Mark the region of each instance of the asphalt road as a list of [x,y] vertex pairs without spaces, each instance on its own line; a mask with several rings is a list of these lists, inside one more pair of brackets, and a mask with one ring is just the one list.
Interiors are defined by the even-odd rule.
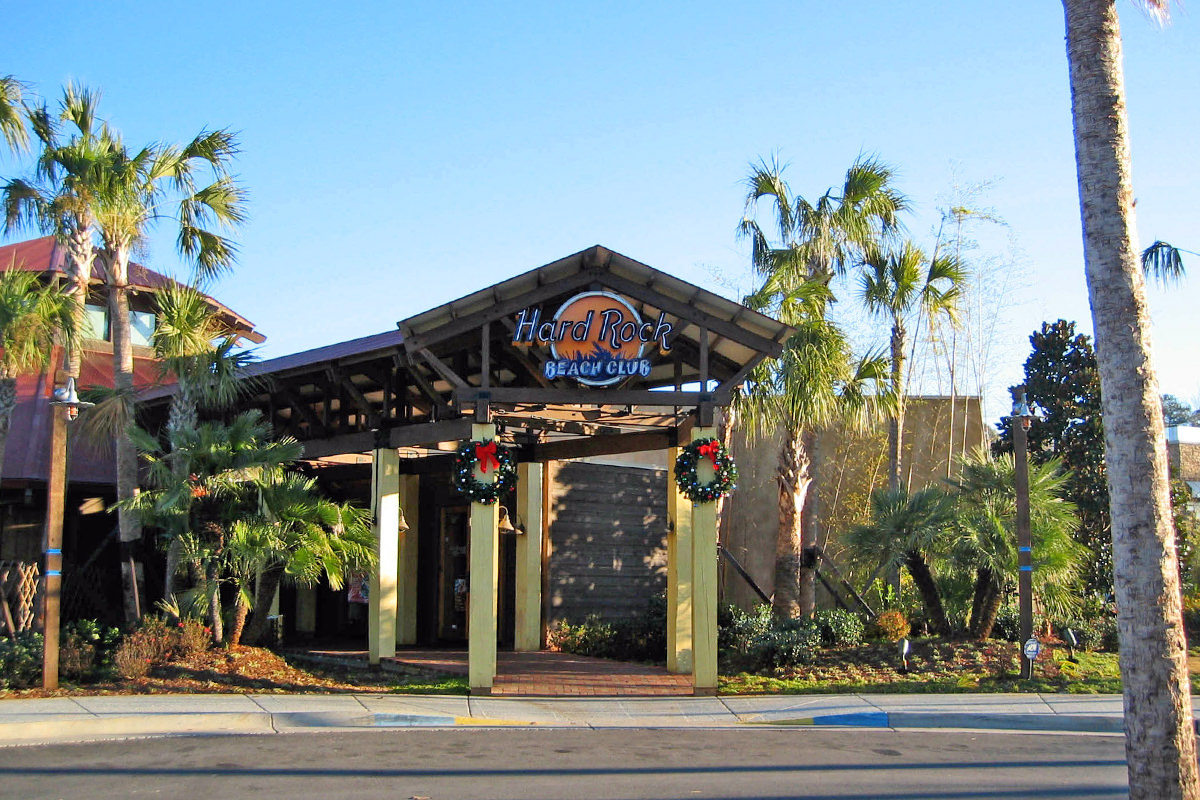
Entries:
[[0,749],[0,797],[93,800],[133,797],[178,798],[332,799],[533,800],[539,798],[637,800],[668,798],[855,798],[863,800],[1001,800],[1009,798],[1110,798],[1127,796],[1123,744],[1120,736],[769,728],[747,730],[511,729],[462,728],[445,730],[406,729],[357,733],[310,733],[279,736],[226,736],[136,740]]

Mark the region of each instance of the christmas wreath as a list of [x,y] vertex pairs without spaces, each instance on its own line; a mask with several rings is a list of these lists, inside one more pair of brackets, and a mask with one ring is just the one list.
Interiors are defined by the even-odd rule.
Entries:
[[[737,477],[737,470],[735,462],[721,442],[713,438],[696,440],[682,447],[675,464],[675,477],[677,485],[681,492],[693,502],[707,503],[727,494],[734,488]],[[700,483],[697,473],[697,464],[702,457],[711,460],[714,472],[713,480],[706,483]]]
[[[489,505],[497,502],[500,497],[513,489],[516,479],[516,466],[511,451],[494,440],[468,441],[458,448],[455,458],[455,470],[453,478],[456,488],[471,501]],[[494,468],[495,480],[491,482],[482,481],[475,478],[475,470],[477,466],[484,475]]]

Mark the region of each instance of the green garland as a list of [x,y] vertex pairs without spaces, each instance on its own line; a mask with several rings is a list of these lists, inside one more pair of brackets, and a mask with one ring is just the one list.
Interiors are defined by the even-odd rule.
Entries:
[[[516,463],[511,451],[494,440],[464,442],[458,449],[455,456],[455,469],[453,480],[457,489],[471,501],[489,505],[496,503],[502,495],[512,491],[516,482]],[[475,469],[483,459],[483,472],[495,471],[495,482],[481,481],[475,478]]]
[[[695,440],[681,448],[675,464],[675,479],[679,490],[694,503],[707,503],[727,494],[735,488],[738,475],[736,464],[722,443],[714,438]],[[707,458],[712,462],[714,470],[714,479],[706,483],[700,483],[697,474],[697,464],[700,458]]]

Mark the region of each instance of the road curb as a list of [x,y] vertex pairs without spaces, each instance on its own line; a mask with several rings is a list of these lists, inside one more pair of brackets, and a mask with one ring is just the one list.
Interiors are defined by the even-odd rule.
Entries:
[[865,727],[907,729],[934,729],[938,728],[1100,733],[1123,733],[1123,718],[1107,716],[1055,714],[983,714],[967,712],[903,712],[866,711],[767,721],[756,724],[787,726]]
[[0,730],[0,745],[15,745],[85,741],[142,736],[166,737],[180,735],[231,734],[266,734],[275,732],[270,715],[252,712],[212,712],[208,713],[146,714],[100,717],[66,720],[51,719],[25,722],[8,722]]

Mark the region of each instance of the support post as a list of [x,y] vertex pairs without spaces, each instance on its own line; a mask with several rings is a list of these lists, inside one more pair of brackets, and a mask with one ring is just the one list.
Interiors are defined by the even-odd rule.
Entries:
[[[691,503],[692,569],[693,587],[692,591],[693,687],[695,695],[715,695],[717,688],[717,590],[718,579],[717,558],[717,522],[715,502]],[[697,464],[698,477],[705,482],[713,479],[712,466],[706,459]],[[693,430],[693,439],[713,438],[717,434],[714,427],[698,427]]]
[[[1033,637],[1032,551],[1030,513],[1027,431],[1030,418],[1014,416],[1009,419],[1014,439],[1014,476],[1016,500],[1016,513],[1015,524],[1018,548],[1018,597],[1022,676],[1027,679],[1032,679],[1033,663],[1024,653],[1024,644]],[[1024,386],[1020,386],[1021,401],[1024,402]]]
[[370,665],[378,665],[383,657],[394,657],[396,637],[398,540],[399,534],[399,462],[397,449],[375,449],[373,456],[372,491],[373,524],[379,559],[378,567],[372,572],[369,589],[368,652]]
[[417,616],[419,501],[419,475],[403,475],[400,482],[400,503],[402,524],[399,539],[398,570],[398,592],[396,642],[402,645],[412,645],[417,643]]
[[[498,587],[498,504],[486,504],[471,502],[469,571],[470,575],[468,654],[469,687],[472,694],[490,695],[496,672]],[[494,424],[472,424],[472,440],[496,439]],[[484,475],[477,464],[475,478],[481,481],[495,478],[494,470]]]
[[676,447],[668,449],[668,485],[667,489],[669,525],[668,536],[667,615],[667,668],[670,673],[685,674],[693,671],[692,605],[693,579],[692,531],[692,504],[678,489],[675,478],[675,465],[680,449]]
[[59,688],[59,654],[62,551],[66,480],[66,424],[68,409],[62,406],[50,406],[52,422],[44,545],[45,571],[43,578],[43,688],[49,690]]
[[542,463],[520,463],[518,467],[518,479],[516,512],[517,522],[524,531],[517,534],[516,551],[516,598],[514,648],[518,652],[539,651],[541,642],[541,571],[543,530]]

